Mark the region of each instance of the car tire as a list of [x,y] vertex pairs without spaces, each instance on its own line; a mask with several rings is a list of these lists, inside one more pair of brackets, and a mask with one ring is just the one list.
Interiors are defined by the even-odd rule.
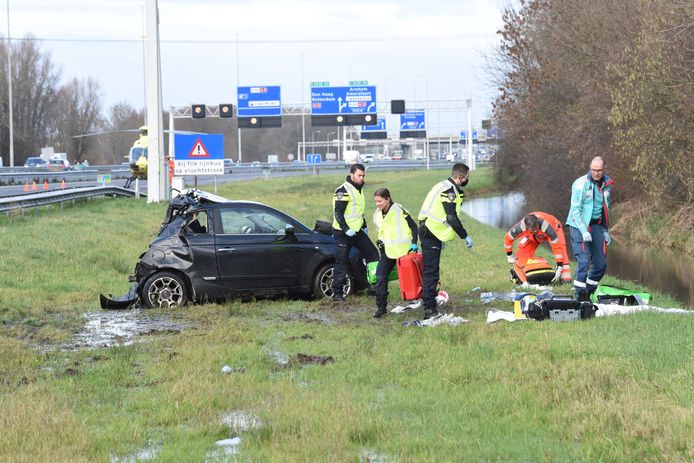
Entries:
[[143,287],[141,297],[145,305],[151,308],[170,307],[181,307],[187,304],[189,300],[188,289],[182,277],[175,273],[163,271],[154,274],[147,279]]
[[[314,276],[312,290],[314,297],[319,298],[330,298],[333,296],[332,285],[332,281],[335,263],[328,263],[320,267]],[[352,293],[353,285],[353,278],[347,273],[344,289],[344,295],[346,296]]]

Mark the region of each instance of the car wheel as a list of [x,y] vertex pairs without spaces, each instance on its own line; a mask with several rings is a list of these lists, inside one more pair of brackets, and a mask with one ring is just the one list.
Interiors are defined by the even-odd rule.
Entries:
[[[313,295],[317,298],[331,298],[333,295],[332,284],[334,269],[334,263],[328,263],[319,268],[314,277],[313,284]],[[352,290],[352,277],[348,274],[347,274],[344,286],[343,292],[345,296],[351,294]]]
[[142,298],[146,306],[152,308],[169,307],[182,307],[189,301],[188,291],[184,281],[179,275],[171,272],[158,272],[148,278],[143,287]]

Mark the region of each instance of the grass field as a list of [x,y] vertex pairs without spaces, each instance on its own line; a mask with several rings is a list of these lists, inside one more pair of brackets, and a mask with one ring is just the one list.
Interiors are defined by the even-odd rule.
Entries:
[[[133,199],[104,199],[0,220],[0,241],[3,245],[0,291],[0,461],[299,461],[589,461],[694,461],[694,322],[691,316],[647,313],[574,322],[485,323],[487,309],[512,310],[510,301],[481,304],[478,291],[511,291],[501,232],[467,218],[462,220],[476,243],[471,251],[459,239],[444,249],[442,260],[442,285],[452,297],[446,309],[471,321],[461,326],[405,327],[401,322],[421,317],[421,311],[374,320],[375,301],[363,294],[351,298],[347,307],[335,307],[322,301],[286,299],[199,305],[170,311],[147,310],[140,317],[170,317],[185,323],[186,328],[145,333],[126,346],[68,351],[56,349],[84,328],[84,315],[98,312],[98,293],[123,294],[138,257],[158,231],[166,206]],[[290,213],[308,225],[331,216],[331,193],[342,180],[339,174],[233,183],[221,186],[218,195],[264,202]],[[440,172],[367,173],[367,197],[379,187],[389,187],[395,199],[416,213],[428,189],[445,175]],[[473,171],[467,197],[494,190],[489,170]],[[655,305],[675,308],[677,302],[655,291]],[[240,436],[240,444],[225,451],[214,442]],[[391,282],[391,303],[397,302],[397,285]],[[367,201],[368,220],[374,207]]]

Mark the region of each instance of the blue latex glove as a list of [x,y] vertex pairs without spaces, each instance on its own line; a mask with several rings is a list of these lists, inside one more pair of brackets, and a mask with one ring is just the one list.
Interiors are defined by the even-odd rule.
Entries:
[[417,252],[418,250],[418,245],[416,244],[412,244],[410,247],[409,252]]
[[587,231],[583,233],[582,236],[584,242],[590,242],[592,241],[592,237],[590,233],[590,232]]
[[611,241],[611,238],[608,232],[606,231],[604,231],[604,239],[606,243],[606,245],[610,245]]
[[473,246],[473,242],[472,238],[468,235],[465,239],[466,244],[468,249],[472,248]]
[[354,237],[356,234],[356,232],[352,229],[350,228],[345,234],[350,237]]

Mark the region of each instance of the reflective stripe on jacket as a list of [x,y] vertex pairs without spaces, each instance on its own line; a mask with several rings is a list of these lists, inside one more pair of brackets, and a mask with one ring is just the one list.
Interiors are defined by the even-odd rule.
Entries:
[[[435,185],[430,191],[425,199],[419,214],[418,220],[426,220],[426,226],[440,241],[445,242],[452,240],[456,235],[455,230],[446,222],[446,215],[443,205],[444,202],[454,202],[456,214],[459,216],[463,197],[463,193],[459,191],[456,185],[447,179]],[[447,191],[452,189],[452,193]]]
[[385,252],[387,257],[391,259],[396,259],[407,254],[412,242],[412,233],[407,223],[406,216],[410,214],[403,206],[397,203],[393,203],[385,215],[380,210],[376,210],[373,217],[374,223],[378,229],[378,239],[384,243]]
[[[346,201],[348,202],[344,217],[349,228],[357,232],[362,228],[364,221],[365,199],[363,193],[348,182],[344,182],[337,190],[333,198],[333,212],[335,209],[335,205],[336,201]],[[335,217],[332,224],[335,229],[340,229],[340,226]],[[347,194],[346,196],[341,192],[337,192],[341,188],[345,188]]]
[[582,234],[587,232],[591,220],[593,208],[594,194],[602,194],[603,206],[601,217],[601,222],[605,229],[609,229],[609,219],[610,191],[614,182],[608,175],[604,175],[602,182],[602,186],[593,182],[590,173],[585,176],[580,177],[573,182],[571,196],[571,204],[566,223],[568,225],[578,229]]
[[513,251],[513,245],[514,241],[519,240],[523,243],[528,240],[540,243],[547,241],[551,247],[556,264],[568,264],[569,262],[565,239],[561,222],[557,218],[550,214],[542,212],[531,212],[531,214],[537,217],[540,221],[540,228],[538,232],[534,234],[528,230],[523,219],[516,224],[505,234],[504,243],[504,247],[507,255],[511,255]]

